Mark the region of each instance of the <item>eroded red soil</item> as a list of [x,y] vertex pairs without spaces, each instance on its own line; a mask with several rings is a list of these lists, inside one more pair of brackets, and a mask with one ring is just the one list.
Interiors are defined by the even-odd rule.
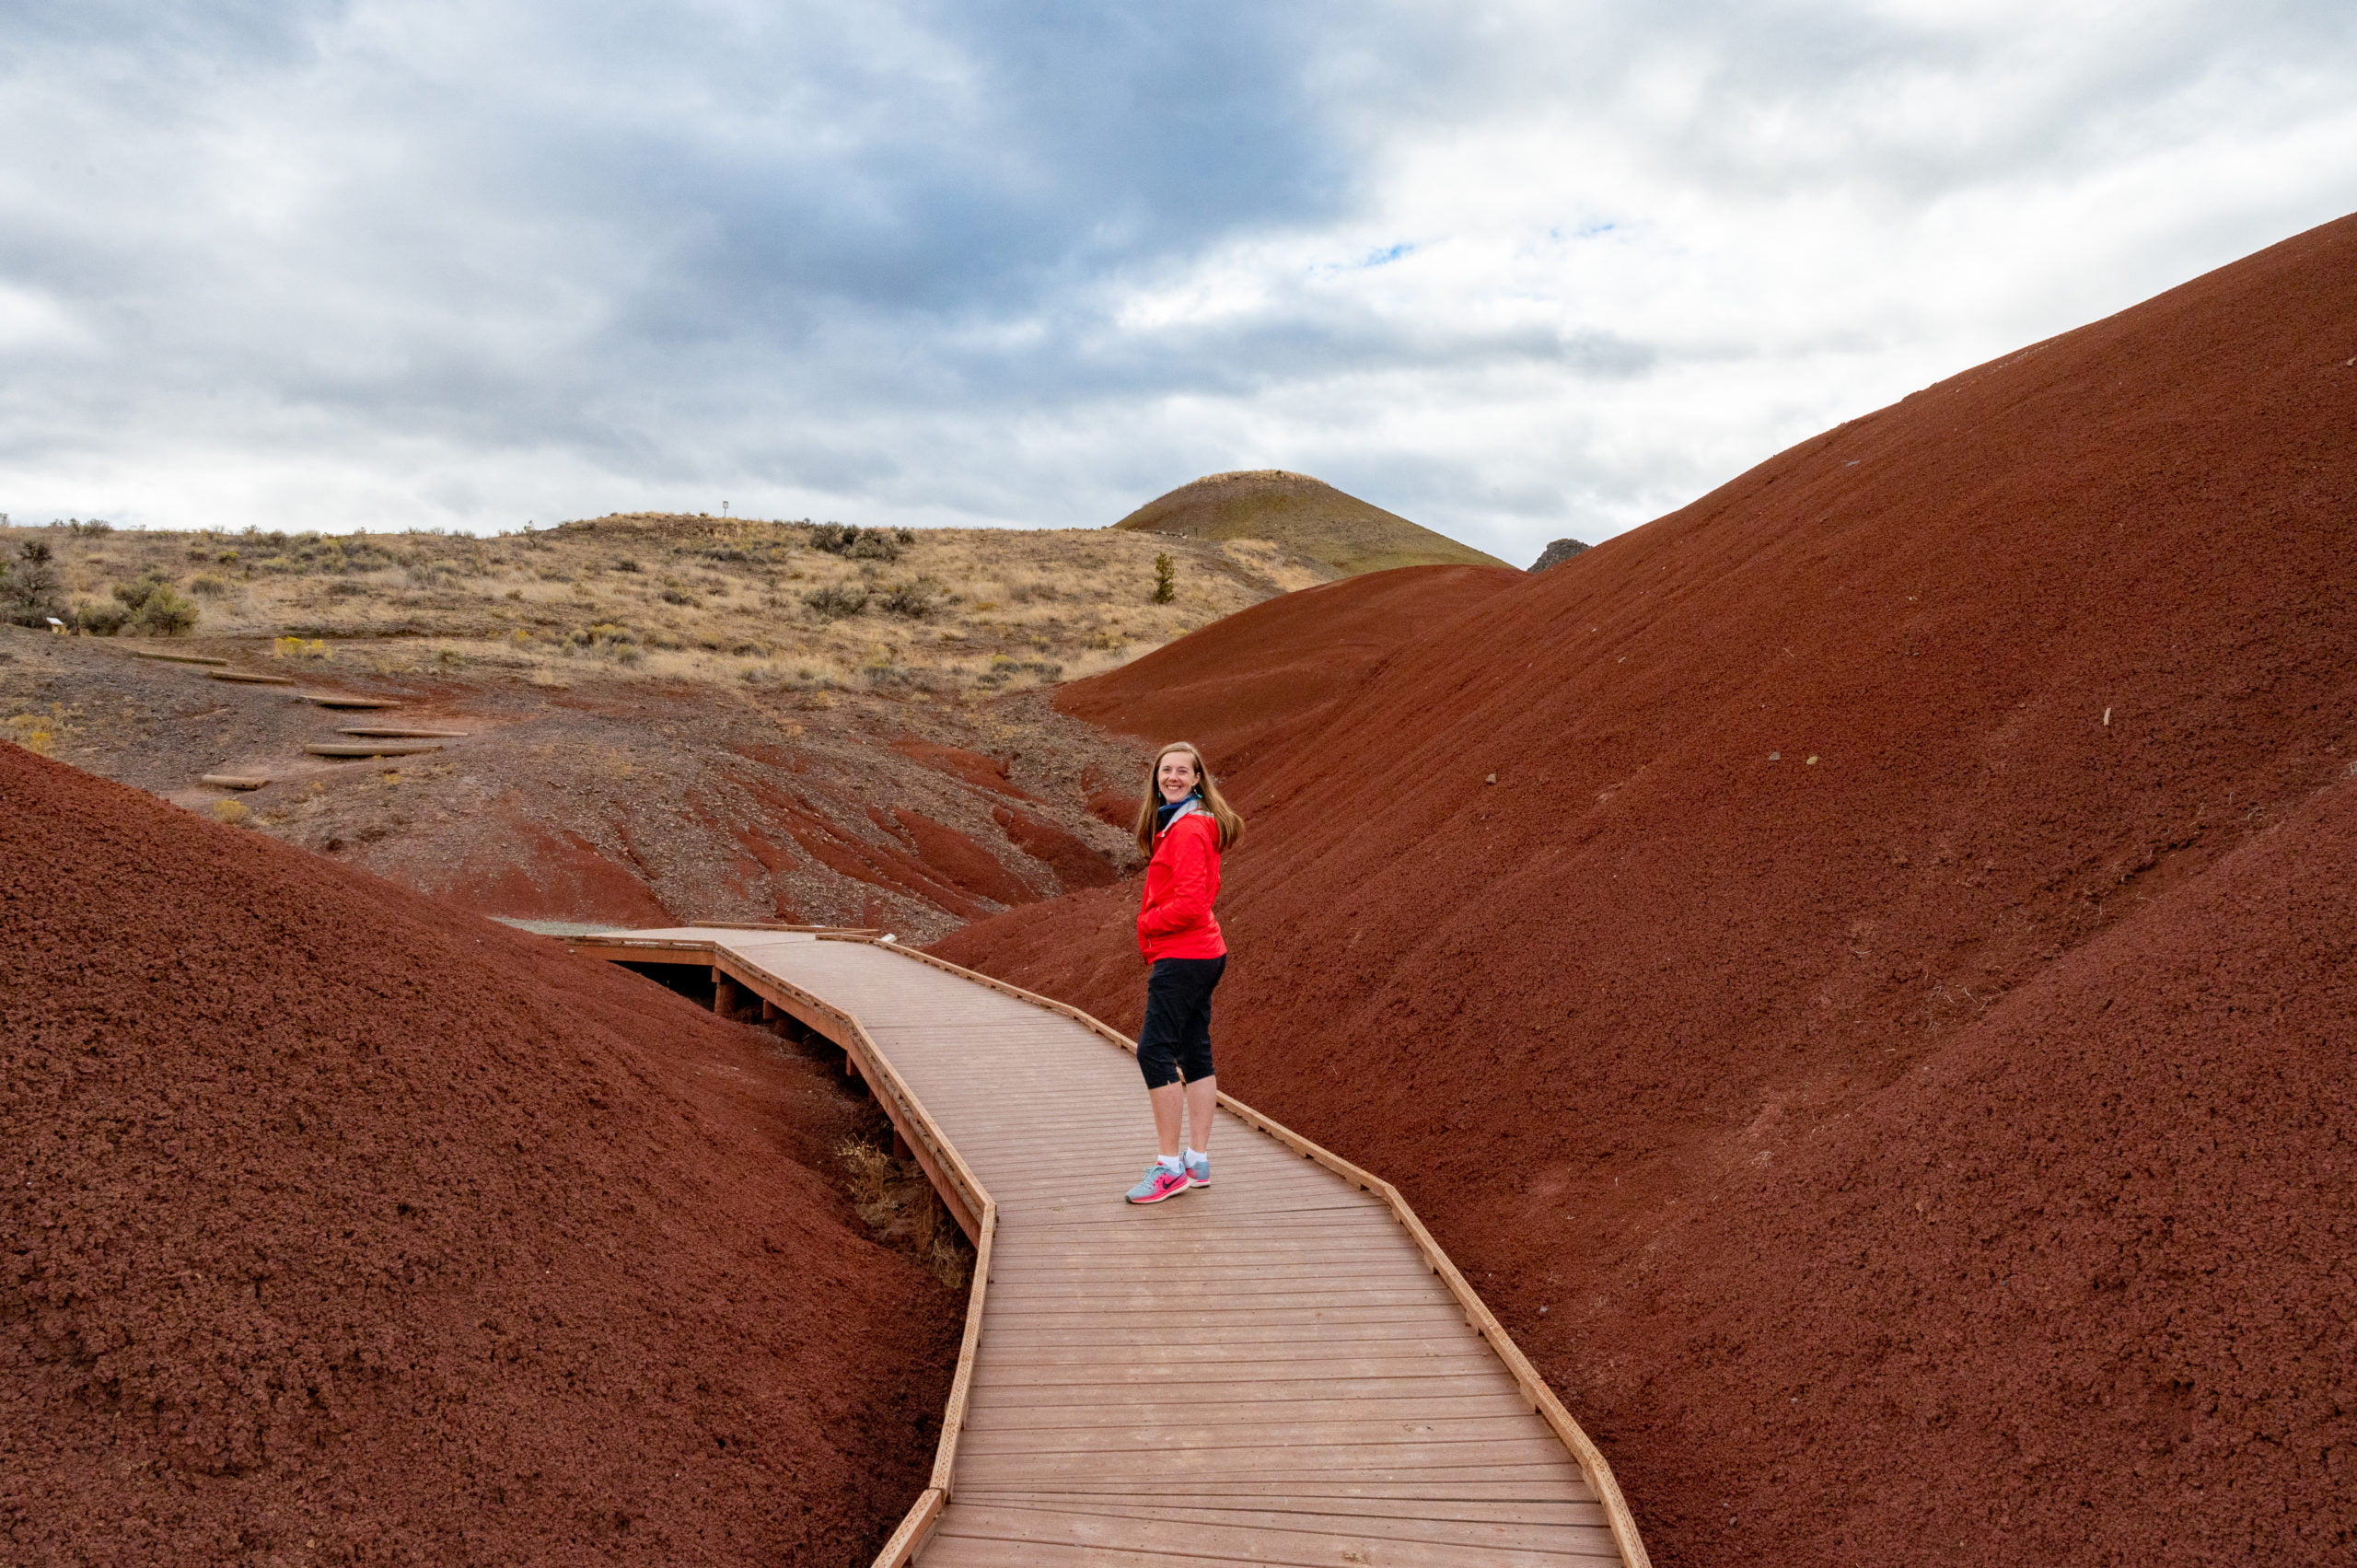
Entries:
[[[1521,579],[1524,574],[1503,567],[1439,565],[1408,567],[1305,588],[1224,618],[1215,637],[1190,636],[1151,656],[1151,670],[1070,683],[1057,692],[1059,710],[1109,729],[1147,738],[1150,744],[1186,738],[1219,756],[1226,769],[1247,766],[1262,738],[1296,730],[1364,682],[1392,654]],[[1136,796],[1125,796],[1119,826],[1129,826]]]
[[[1260,607],[1067,694],[1068,710],[1142,737],[1206,738],[1252,825],[1227,868],[1221,916],[1234,956],[1220,1000],[1222,1085],[1400,1184],[1605,1446],[1665,1564],[2320,1563],[2357,1552],[2356,1114],[2349,1062],[2357,1013],[2357,220],[2344,220],[1804,443],[1689,506],[1547,572],[1448,602],[1337,683],[1318,667],[1326,643],[1394,624],[1377,593],[1417,597],[1411,574],[1360,578]],[[1142,993],[1128,883],[979,922],[938,945],[942,954],[1134,1024]]]
[[[198,809],[228,809],[250,828],[340,859],[478,913],[522,919],[645,925],[702,918],[876,924],[926,937],[1013,903],[1110,881],[1131,848],[1092,816],[1078,775],[1088,765],[1125,754],[1029,691],[961,705],[869,692],[800,691],[631,679],[585,663],[558,689],[488,673],[473,680],[373,673],[359,657],[292,665],[303,686],[398,703],[375,715],[314,707],[294,687],[219,683],[194,666],[141,660],[137,640],[55,638],[0,626],[0,715],[38,723],[60,759]],[[379,760],[326,761],[303,750],[362,719],[459,731],[434,752]],[[268,778],[265,787],[230,795],[198,779],[219,772]],[[273,661],[233,642],[204,647],[250,667]],[[891,808],[920,816],[931,826],[911,830]],[[952,743],[960,737],[993,747],[989,753]]]
[[215,825],[137,792],[0,745],[0,1557],[11,1562],[864,1562],[921,1487],[946,1388],[961,1304],[917,1263],[868,1239],[839,1191],[830,1151],[863,1114],[817,1069],[653,984],[261,836]]

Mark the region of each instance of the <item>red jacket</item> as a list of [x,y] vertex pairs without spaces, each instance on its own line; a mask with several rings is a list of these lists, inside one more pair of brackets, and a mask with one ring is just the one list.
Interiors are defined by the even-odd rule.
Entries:
[[1213,910],[1221,881],[1216,819],[1200,807],[1176,819],[1159,838],[1148,864],[1137,928],[1140,950],[1149,964],[1165,958],[1206,958],[1225,956],[1226,948]]

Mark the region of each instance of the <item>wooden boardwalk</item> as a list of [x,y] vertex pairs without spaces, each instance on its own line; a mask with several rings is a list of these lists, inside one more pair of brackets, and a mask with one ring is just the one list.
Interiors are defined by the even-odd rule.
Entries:
[[1606,1465],[1391,1188],[1224,1096],[1211,1186],[1151,1207],[1120,1201],[1153,1153],[1151,1121],[1127,1042],[1085,1015],[869,936],[736,927],[695,927],[575,940],[580,951],[634,964],[710,965],[720,1010],[817,1032],[842,1047],[978,1248],[966,1340],[931,1485],[878,1562],[943,1568],[1260,1564],[1376,1568],[1646,1568],[1644,1550]]

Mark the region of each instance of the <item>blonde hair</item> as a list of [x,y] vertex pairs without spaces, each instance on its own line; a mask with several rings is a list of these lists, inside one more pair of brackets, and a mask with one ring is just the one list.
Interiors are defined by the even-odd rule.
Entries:
[[1225,801],[1197,747],[1187,741],[1176,741],[1158,748],[1151,754],[1145,791],[1135,823],[1135,838],[1142,853],[1151,854],[1155,845],[1157,809],[1162,804],[1157,780],[1160,764],[1170,753],[1184,752],[1190,758],[1197,775],[1197,787],[1204,806],[1217,824],[1217,848],[1224,853],[1240,838],[1245,820]]

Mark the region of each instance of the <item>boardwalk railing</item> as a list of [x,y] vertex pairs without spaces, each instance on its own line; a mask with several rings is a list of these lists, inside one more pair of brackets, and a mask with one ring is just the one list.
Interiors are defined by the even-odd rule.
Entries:
[[[737,1011],[730,993],[737,988],[759,1000],[764,1020],[785,1015],[843,1049],[847,1066],[865,1082],[950,1213],[975,1245],[976,1258],[960,1350],[929,1482],[875,1562],[875,1568],[903,1568],[920,1551],[952,1494],[956,1458],[980,1345],[997,1222],[996,1204],[857,1016],[726,948],[718,935],[722,931],[768,932],[874,946],[1071,1020],[1115,1048],[1134,1055],[1135,1042],[1077,1008],[906,947],[879,932],[700,921],[691,929],[714,931],[714,937],[600,935],[567,939],[575,952],[622,963],[708,963],[715,989],[714,1006],[725,1014]],[[1650,1568],[1649,1557],[1608,1463],[1394,1186],[1224,1093],[1219,1105],[1242,1121],[1383,1202],[1462,1312],[1466,1322],[1498,1355],[1522,1398],[1563,1445],[1600,1504],[1614,1544],[1627,1568]]]

